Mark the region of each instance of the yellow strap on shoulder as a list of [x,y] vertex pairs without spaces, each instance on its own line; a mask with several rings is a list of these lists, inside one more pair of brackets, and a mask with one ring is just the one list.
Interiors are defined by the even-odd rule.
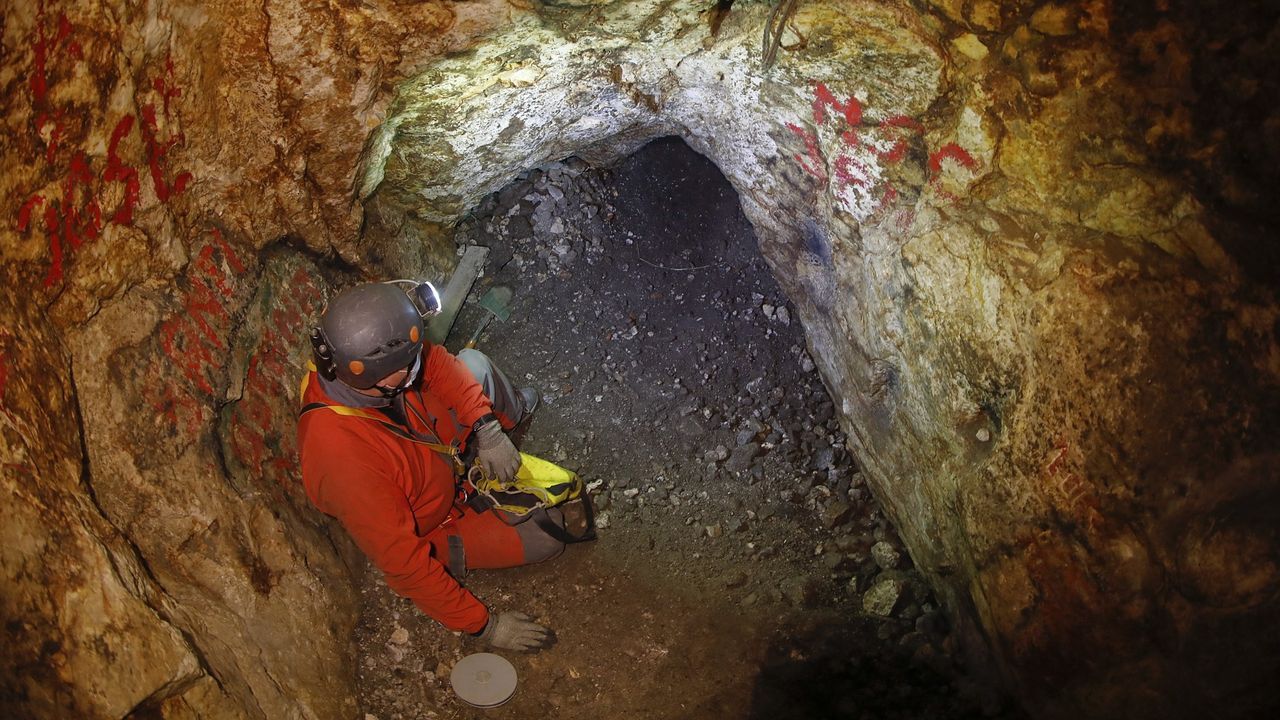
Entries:
[[[453,460],[456,467],[460,465],[458,458],[460,454],[459,450],[455,446],[431,442],[418,438],[401,428],[388,421],[386,417],[378,413],[342,405],[323,403],[311,403],[303,406],[300,412],[299,417],[315,410],[322,409],[328,409],[339,415],[351,417],[357,417],[377,422],[399,437],[423,445],[436,452],[447,456]],[[310,373],[317,371],[313,361],[307,361],[307,370],[302,379],[300,386],[300,402],[304,399],[309,383]]]

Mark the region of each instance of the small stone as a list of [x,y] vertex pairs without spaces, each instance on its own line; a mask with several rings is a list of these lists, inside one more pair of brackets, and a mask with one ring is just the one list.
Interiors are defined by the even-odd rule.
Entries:
[[828,504],[822,511],[822,521],[824,526],[829,530],[833,529],[843,524],[848,520],[852,510],[851,506],[847,503],[837,500]]
[[989,54],[989,50],[975,34],[971,33],[965,33],[952,40],[952,45],[959,53],[968,58],[975,61],[983,60]]
[[725,580],[725,587],[731,589],[740,587],[746,584],[748,577],[743,571],[737,571],[728,575]]
[[533,233],[533,229],[528,219],[523,216],[517,215],[509,220],[508,225],[508,234],[512,239],[521,240],[530,237]]
[[397,645],[404,645],[409,641],[410,635],[408,630],[402,627],[397,627],[392,633],[390,637],[390,642]]
[[707,538],[714,539],[720,538],[723,534],[723,527],[718,523],[704,527]]
[[1032,29],[1042,34],[1052,36],[1066,36],[1074,34],[1078,29],[1077,24],[1079,9],[1075,6],[1064,4],[1049,4],[1041,7],[1032,15],[1029,24]]
[[817,596],[817,583],[811,578],[797,578],[785,583],[782,592],[784,597],[797,607],[807,608],[812,606]]
[[942,614],[935,610],[925,610],[915,621],[915,630],[931,636],[943,636],[947,631],[947,623]]
[[883,570],[892,570],[897,568],[901,562],[901,553],[889,543],[881,541],[874,544],[871,549],[872,558],[879,567]]
[[729,456],[729,451],[724,445],[719,445],[704,454],[704,459],[711,461],[718,462],[726,460]]
[[977,0],[971,7],[969,14],[970,22],[988,31],[998,30],[1001,24],[1000,7],[994,0]]
[[725,469],[735,472],[743,472],[750,468],[753,459],[762,452],[761,446],[757,443],[752,442],[740,446],[733,450],[725,464]]
[[830,552],[822,555],[820,562],[822,566],[830,572],[834,573],[845,569],[849,564],[849,559],[847,555],[837,552]]
[[904,634],[899,640],[899,645],[914,653],[915,650],[924,645],[928,644],[928,638],[920,632],[911,631]]
[[786,307],[778,307],[775,314],[775,319],[782,324],[786,326],[790,326],[790,314]]
[[813,453],[810,463],[811,467],[816,470],[825,470],[833,466],[834,462],[834,449],[830,447],[824,447]]
[[980,428],[975,434],[976,439],[980,442],[986,443],[991,439],[991,435],[990,431],[986,428]]
[[902,598],[904,587],[903,583],[899,580],[891,578],[886,578],[880,580],[867,591],[863,598],[863,608],[866,613],[885,618],[891,617],[898,604]]

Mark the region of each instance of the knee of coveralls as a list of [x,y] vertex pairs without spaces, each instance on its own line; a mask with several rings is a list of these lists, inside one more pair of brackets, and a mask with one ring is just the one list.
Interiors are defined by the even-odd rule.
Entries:
[[467,368],[479,384],[490,401],[503,428],[509,430],[522,420],[525,413],[524,402],[516,387],[488,356],[478,350],[468,348],[459,351],[456,356]]
[[[563,543],[547,535],[531,520],[513,526],[508,524],[493,511],[477,513],[467,506],[459,519],[436,529],[427,537],[439,557],[448,557],[448,538],[453,535],[461,539],[466,569],[500,569],[541,562],[557,557],[564,549]],[[547,511],[557,523],[563,525],[563,516],[557,508]]]

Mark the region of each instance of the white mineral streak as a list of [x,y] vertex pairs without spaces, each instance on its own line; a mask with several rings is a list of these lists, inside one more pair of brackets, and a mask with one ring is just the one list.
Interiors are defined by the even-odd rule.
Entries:
[[[828,121],[815,129],[811,121],[814,88],[818,82],[830,83],[842,103],[851,94],[862,102],[867,119],[922,113],[938,90],[938,61],[926,44],[905,45],[891,35],[900,32],[890,14],[873,8],[861,13],[856,26],[869,34],[833,34],[839,44],[832,57],[777,68],[770,77],[759,72],[758,26],[739,27],[736,34],[725,28],[710,50],[703,49],[704,32],[688,32],[690,22],[697,22],[696,3],[643,2],[602,11],[598,21],[609,37],[567,38],[529,21],[518,21],[470,54],[440,61],[406,84],[385,125],[370,144],[358,187],[365,198],[387,179],[383,171],[398,131],[418,154],[450,150],[444,173],[418,179],[415,193],[427,203],[418,214],[431,221],[450,222],[462,208],[446,201],[436,210],[434,201],[462,198],[464,205],[496,189],[524,168],[556,160],[583,147],[607,147],[611,137],[630,138],[676,133],[715,162],[744,197],[744,207],[753,221],[768,227],[778,224],[757,200],[780,193],[778,162],[794,163],[798,140],[785,126],[788,121],[817,133],[835,207],[859,224],[871,220],[886,202],[882,168],[875,152],[885,152],[893,143],[863,131],[861,145],[844,147],[840,112],[828,107]],[[815,3],[816,19],[835,17],[838,27],[853,26],[829,3]],[[626,42],[638,23],[644,23],[644,43]],[[744,9],[741,14],[763,23],[764,10]],[[892,77],[885,69],[884,55],[893,53]],[[838,182],[834,174],[837,164],[850,179]],[[512,62],[535,47],[537,56]],[[623,144],[613,152],[620,155],[630,147]],[[862,71],[849,72],[849,62]]]

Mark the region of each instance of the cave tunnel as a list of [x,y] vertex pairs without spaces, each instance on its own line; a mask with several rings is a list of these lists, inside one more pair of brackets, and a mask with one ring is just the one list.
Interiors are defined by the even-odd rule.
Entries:
[[[1280,492],[1274,443],[1280,412],[1276,234],[1280,125],[1274,72],[1280,21],[1271,3],[1183,8],[1164,3],[971,0],[491,0],[341,3],[40,0],[8,4],[3,29],[6,137],[2,244],[9,281],[0,295],[0,420],[3,455],[0,713],[7,717],[196,718],[640,717],[645,718],[1255,718],[1280,712]],[[337,518],[319,511],[303,486],[297,432],[312,329],[342,289],[404,277],[446,288],[480,249],[479,277],[443,300],[463,303],[442,347],[457,354],[472,336],[515,384],[540,390],[538,413],[511,433],[521,449],[580,473],[595,510],[598,538],[531,566],[453,574],[489,610],[523,612],[556,631],[552,645],[532,655],[501,649],[520,681],[506,705],[476,710],[452,693],[451,671],[486,644],[443,626],[393,589]],[[508,315],[489,322],[481,300],[509,287]]]

